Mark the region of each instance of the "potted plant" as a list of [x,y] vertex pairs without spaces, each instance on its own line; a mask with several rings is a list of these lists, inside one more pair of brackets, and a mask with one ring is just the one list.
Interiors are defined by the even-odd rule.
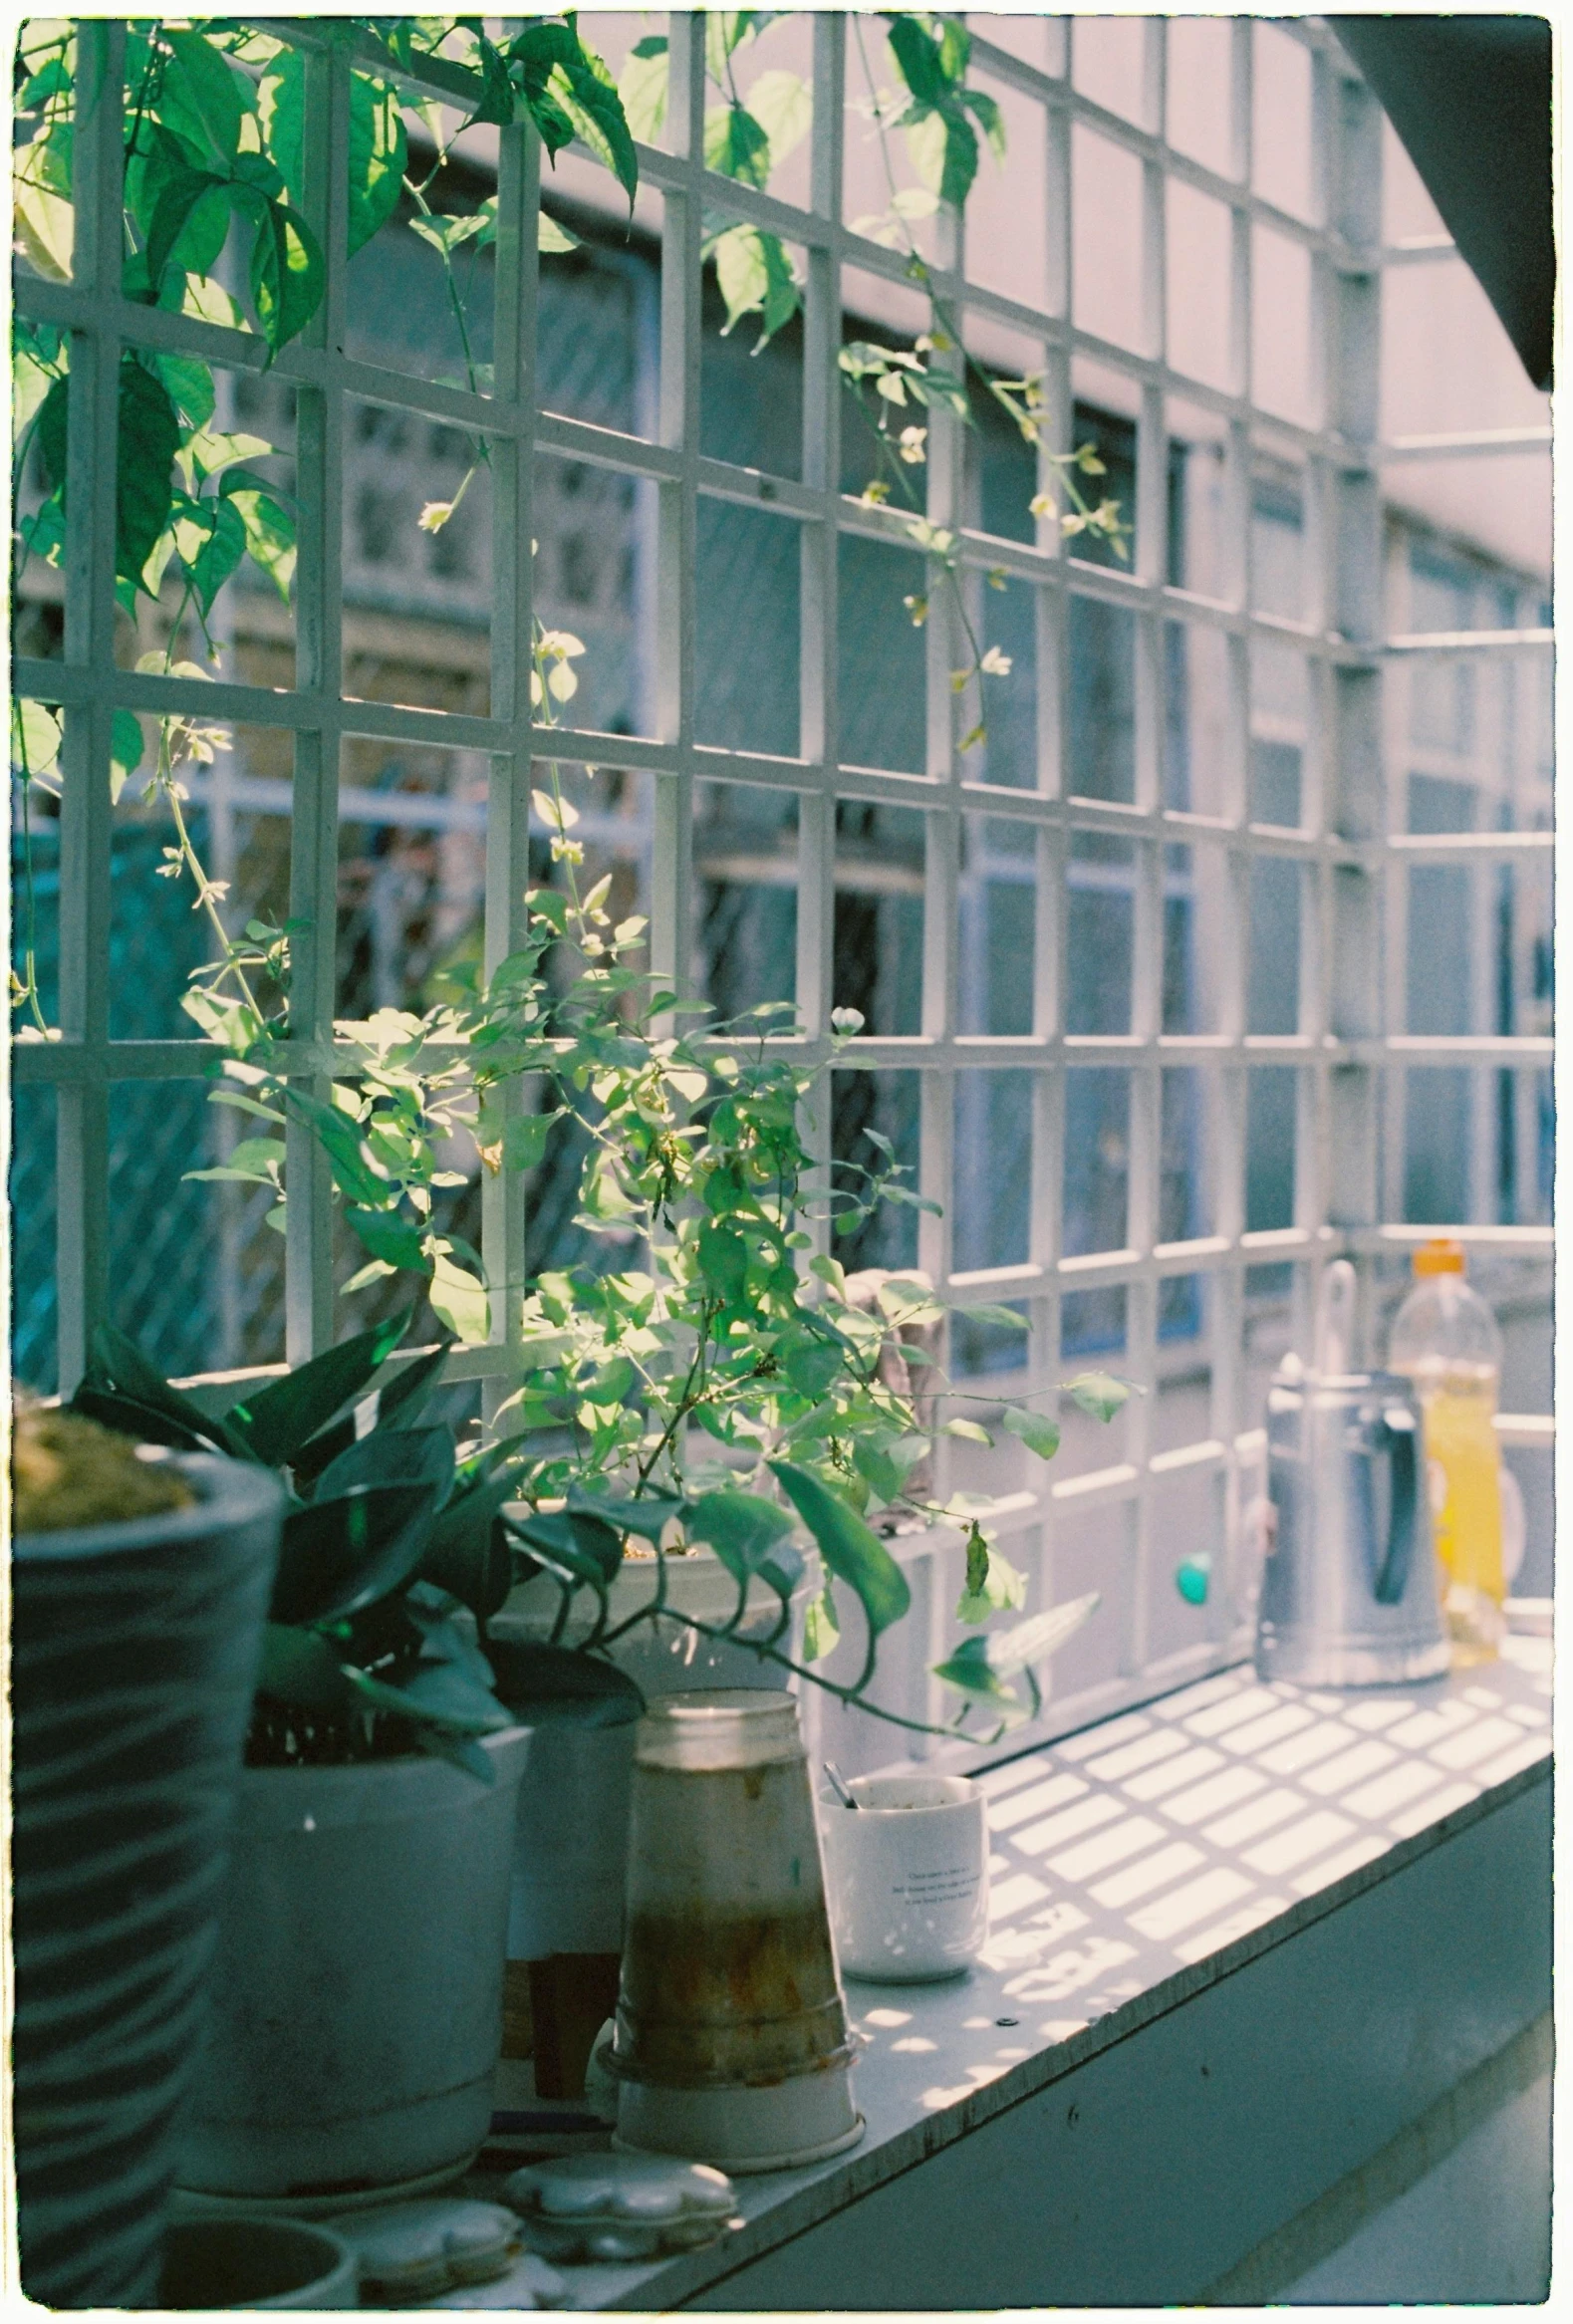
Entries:
[[[408,1315],[351,1339],[212,1417],[161,1378],[119,1333],[101,1332],[76,1410],[180,1447],[212,1446],[269,1473],[270,1492],[285,1502],[280,1553],[245,1739],[234,1851],[224,1898],[207,2034],[194,2077],[179,2176],[188,2188],[233,2197],[341,2193],[452,2174],[484,2137],[491,2109],[514,1799],[529,1737],[496,1696],[462,1608],[494,1594],[494,1515],[510,1479],[489,1457],[457,1462],[452,1429],[422,1418],[444,1352],[440,1348],[391,1378],[385,1368]],[[376,1397],[373,1426],[357,1426],[367,1396]]]
[[148,1454],[85,1418],[23,1402],[13,1422],[11,1612],[12,1931],[15,1970],[13,2126],[22,2275],[30,2299],[67,2307],[156,2304],[162,2228],[176,2162],[175,2125],[199,2039],[241,1753],[259,1661],[283,1498],[272,1475],[199,1445]]

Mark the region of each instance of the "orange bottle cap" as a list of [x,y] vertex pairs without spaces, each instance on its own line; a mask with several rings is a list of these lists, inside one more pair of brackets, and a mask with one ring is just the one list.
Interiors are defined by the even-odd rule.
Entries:
[[1448,1238],[1434,1238],[1418,1248],[1413,1255],[1413,1272],[1418,1278],[1445,1274],[1463,1274],[1465,1270],[1465,1256],[1460,1244]]

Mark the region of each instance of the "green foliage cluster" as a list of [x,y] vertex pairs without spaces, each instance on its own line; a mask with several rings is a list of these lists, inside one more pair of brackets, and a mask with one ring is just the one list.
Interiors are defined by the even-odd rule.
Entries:
[[[225,746],[222,729],[169,715],[145,780],[174,822],[164,873],[191,879],[215,944],[184,1005],[224,1054],[213,1098],[257,1126],[208,1176],[267,1185],[283,1227],[289,1123],[309,1129],[367,1260],[348,1288],[412,1275],[454,1341],[501,1338],[499,1301],[511,1304],[524,1377],[481,1447],[418,1420],[444,1350],[382,1377],[402,1326],[362,1334],[210,1422],[115,1334],[102,1335],[80,1407],[165,1442],[204,1443],[284,1469],[292,1498],[254,1745],[260,1752],[375,1748],[386,1731],[478,1761],[472,1736],[504,1717],[485,1659],[451,1615],[466,1605],[483,1630],[515,1579],[544,1571],[563,1591],[558,1640],[583,1592],[596,1610],[582,1654],[513,1648],[505,1689],[623,1716],[608,1595],[633,1539],[655,1554],[648,1620],[666,1610],[666,1555],[707,1544],[739,1584],[735,1632],[757,1580],[780,1598],[781,1622],[759,1650],[781,1664],[806,1533],[825,1568],[806,1623],[806,1663],[822,1664],[840,1637],[839,1584],[862,1608],[867,1652],[844,1697],[866,1702],[881,1634],[908,1611],[908,1583],[875,1525],[948,1517],[967,1526],[966,1624],[1023,1608],[1025,1589],[976,1510],[908,1490],[931,1446],[912,1395],[888,1385],[886,1356],[943,1313],[924,1288],[895,1280],[865,1305],[824,1245],[885,1202],[918,1202],[884,1142],[853,1187],[825,1188],[806,1135],[825,1074],[770,1038],[797,1030],[789,1012],[684,1028],[685,1003],[633,964],[645,923],[610,920],[607,881],[580,895],[582,851],[555,766],[534,805],[553,836],[554,884],[530,895],[521,948],[434,1008],[341,1025],[329,1098],[288,1077],[286,1026],[293,924],[255,920],[234,940],[185,823],[180,768]],[[124,295],[253,336],[265,366],[317,322],[328,275],[308,181],[308,65],[286,40],[235,19],[128,25]],[[451,144],[451,117],[398,80],[426,64],[473,124],[533,123],[550,156],[577,140],[635,197],[640,143],[659,136],[667,101],[667,41],[641,40],[617,84],[567,12],[495,41],[471,18],[325,18],[315,28],[352,58],[347,232],[352,253],[406,207],[407,226],[439,255],[472,389],[482,388],[453,256],[495,238],[496,203],[439,213],[427,197]],[[887,16],[895,94],[871,88],[864,109],[886,155],[890,208],[857,228],[904,246],[934,320],[910,351],[857,343],[839,359],[882,463],[865,501],[904,496],[903,526],[954,603],[969,655],[956,694],[1010,669],[969,619],[956,537],[924,516],[914,486],[933,411],[970,422],[964,357],[912,234],[924,215],[965,202],[984,142],[1004,153],[998,109],[967,81],[971,38],[953,18]],[[216,429],[212,369],[197,359],[138,349],[123,358],[118,383],[117,599],[176,603],[166,646],[138,666],[199,680],[210,670],[175,655],[189,621],[218,664],[209,622],[218,593],[248,557],[288,601],[297,553],[295,504],[259,471],[273,445]],[[488,1285],[479,1255],[436,1223],[452,1140],[472,1138],[483,1170],[516,1176],[568,1131],[586,1143],[577,1222],[633,1263]],[[37,272],[69,279],[78,38],[71,22],[26,27],[17,58],[19,248]],[[760,190],[812,126],[809,85],[781,70],[741,78],[768,11],[706,16],[704,160],[717,177]],[[20,528],[19,559],[64,557],[68,394],[66,335],[17,317],[14,493],[36,442],[46,494]],[[1033,1669],[1093,1608],[1092,1599],[971,1639],[937,1671],[971,1710],[1008,1721],[1037,1707]],[[786,244],[719,206],[703,222],[730,329],[757,314],[762,346],[798,312],[802,287]],[[21,704],[12,720],[25,819],[32,783],[59,790],[60,718],[47,704]],[[536,626],[532,694],[539,721],[552,726],[576,690],[580,640]],[[1067,504],[1060,523],[1124,544],[1117,504],[1090,505],[1076,479],[1101,472],[1089,446],[1049,460]],[[1031,442],[1049,419],[1040,382],[978,375]],[[127,712],[114,725],[115,791],[143,766],[142,727]],[[1053,1419],[1020,1406],[1003,1425],[1045,1460],[1059,1445]],[[1093,1374],[1066,1389],[1107,1420],[1126,1386]],[[406,113],[420,117],[437,155],[423,179],[411,178]],[[29,943],[13,993],[46,1038]],[[921,184],[897,189],[887,138],[905,134]],[[459,492],[421,512],[425,530],[443,526],[487,450],[480,439]],[[572,248],[573,236],[542,213],[542,252]],[[359,1435],[348,1408],[372,1396],[377,1422]],[[852,1012],[834,1025],[833,1057],[862,1027]],[[955,1418],[949,1431],[988,1441],[979,1422]]]

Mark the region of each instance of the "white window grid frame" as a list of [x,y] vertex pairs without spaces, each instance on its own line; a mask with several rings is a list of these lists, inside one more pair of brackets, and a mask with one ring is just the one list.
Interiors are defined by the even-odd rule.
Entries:
[[[1049,237],[1047,296],[1041,309],[965,280],[963,224],[944,216],[933,283],[955,312],[986,317],[1041,344],[1048,408],[1039,484],[1053,487],[1052,452],[1073,449],[1072,361],[1082,356],[1130,381],[1138,404],[1134,569],[1072,560],[1051,514],[1030,545],[966,525],[960,424],[931,411],[926,513],[956,532],[968,576],[999,568],[1036,589],[1038,782],[1032,793],[968,780],[958,759],[950,671],[962,657],[940,595],[925,632],[927,770],[919,777],[840,764],[837,729],[837,556],[843,534],[905,545],[901,520],[840,492],[842,266],[901,284],[904,258],[852,232],[840,215],[847,18],[813,16],[811,192],[803,209],[702,167],[703,17],[671,13],[667,149],[640,146],[641,181],[660,194],[659,395],[652,441],[535,410],[533,395],[539,142],[528,125],[499,131],[494,394],[443,387],[344,355],[349,73],[359,63],[418,94],[464,103],[469,77],[433,59],[408,72],[294,20],[251,20],[302,52],[307,75],[303,204],[329,260],[322,308],[273,368],[296,391],[300,531],[293,690],[119,669],[114,652],[116,380],[123,347],[188,352],[228,369],[261,365],[257,338],[125,301],[120,288],[123,23],[81,21],[71,282],[18,276],[20,310],[71,335],[64,658],[17,660],[15,691],[63,705],[59,1040],[14,1048],[13,1078],[57,1097],[59,1379],[69,1393],[111,1303],[108,1176],[111,1085],[199,1074],[211,1052],[200,1040],[110,1038],[111,722],[117,708],[289,728],[294,750],[290,911],[308,924],[295,946],[289,1051],[303,1087],[325,1097],[332,1072],[339,757],[350,735],[473,750],[488,757],[484,961],[491,968],[522,940],[533,763],[542,757],[647,770],[653,782],[652,966],[682,988],[693,956],[693,784],[714,779],[794,790],[799,802],[798,1006],[804,1055],[825,1055],[831,1007],[837,799],[921,808],[926,831],[921,1034],[857,1040],[849,1065],[920,1071],[920,1190],[942,1206],[920,1220],[918,1260],[953,1304],[1024,1301],[1033,1323],[1028,1389],[1058,1380],[1060,1302],[1075,1291],[1125,1287],[1127,1375],[1148,1392],[1158,1381],[1158,1285],[1170,1275],[1208,1281],[1209,1433],[1174,1451],[1152,1449],[1150,1393],[1131,1400],[1122,1460],[1007,1498],[1005,1538],[1040,1528],[1039,1591],[1050,1602],[1057,1514],[1113,1513],[1108,1589],[1123,1628],[1117,1676],[1055,1701],[1021,1740],[1063,1731],[1226,1664],[1240,1653],[1241,1529],[1264,1443],[1241,1397],[1246,1268],[1292,1261],[1296,1334],[1303,1335],[1326,1263],[1404,1249],[1432,1230],[1401,1225],[1382,1169],[1384,1089],[1413,1064],[1546,1067],[1550,1037],[1403,1033],[1403,887],[1410,864],[1518,860],[1550,849],[1546,830],[1413,836],[1402,828],[1403,739],[1383,673],[1435,654],[1536,655],[1552,642],[1546,628],[1383,635],[1382,476],[1400,461],[1514,453],[1549,440],[1544,430],[1506,429],[1378,441],[1380,303],[1384,267],[1454,258],[1444,237],[1381,246],[1381,110],[1322,24],[1275,20],[1310,55],[1318,220],[1296,217],[1253,190],[1252,19],[1230,20],[1231,171],[1218,172],[1165,141],[1166,20],[1143,19],[1140,120],[1107,110],[1074,85],[1074,18],[1055,74],[973,35],[973,65],[1043,107]],[[490,439],[494,482],[490,715],[407,708],[345,697],[341,648],[344,411],[351,396],[441,420]],[[541,732],[530,711],[532,452],[538,447],[655,485],[655,738]],[[797,521],[801,543],[801,756],[741,754],[696,744],[696,513],[700,492]],[[802,480],[728,466],[699,452],[701,220],[706,207],[778,233],[807,253]],[[961,1036],[955,1025],[959,819],[985,812],[1032,826],[1038,865],[1032,1036]],[[1030,1252],[1023,1264],[957,1273],[949,1257],[955,1073],[1026,1066],[1034,1070]],[[1071,589],[1135,617],[1135,805],[1073,799],[1066,784],[1064,649]],[[1140,161],[1143,349],[1117,346],[1072,321],[1072,129],[1081,123]],[[1133,1021],[1124,1036],[1062,1032],[1070,833],[1107,832],[1134,849]],[[1069,1065],[1116,1065],[1131,1073],[1127,1237],[1119,1252],[1070,1257],[1061,1250],[1065,1075]],[[1166,185],[1175,178],[1225,204],[1230,218],[1230,390],[1179,373],[1166,356]],[[1227,855],[1224,1015],[1215,1033],[1163,1034],[1159,1016],[1165,846],[1219,845]],[[1221,633],[1230,674],[1222,817],[1163,805],[1163,628],[1175,619]],[[1308,252],[1321,422],[1296,426],[1251,397],[1252,229],[1260,224]],[[1182,1467],[1215,1477],[1220,1537],[1204,1638],[1159,1663],[1147,1649],[1157,1481]],[[1166,579],[1166,399],[1212,411],[1224,427],[1226,597],[1211,601]],[[1248,812],[1252,641],[1288,643],[1305,654],[1310,682],[1300,830],[1252,826]],[[331,1182],[307,1130],[289,1127],[286,1359],[298,1364],[336,1337]],[[1245,1032],[1250,864],[1273,854],[1303,867],[1300,1023],[1292,1036]],[[1161,1073],[1197,1065],[1210,1085],[1213,1233],[1169,1246],[1156,1241]],[[1257,429],[1302,461],[1309,598],[1299,622],[1258,611],[1250,587],[1251,481]],[[1294,1224],[1248,1233],[1244,1203],[1246,1074],[1271,1063],[1296,1070]],[[951,1636],[945,1589],[928,1588],[885,1685],[911,1713],[942,1707],[926,1669]],[[518,1298],[496,1298],[492,1344],[453,1353],[448,1377],[479,1382],[489,1411],[520,1375]],[[523,1280],[528,1228],[521,1189],[503,1179],[486,1185],[482,1253],[494,1285]],[[1547,1253],[1550,1228],[1455,1222],[1466,1245]],[[1546,1443],[1550,1420],[1510,1420],[1507,1441]]]

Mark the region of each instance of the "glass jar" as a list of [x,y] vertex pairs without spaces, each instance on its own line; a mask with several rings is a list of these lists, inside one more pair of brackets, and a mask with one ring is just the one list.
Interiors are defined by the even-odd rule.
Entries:
[[863,2133],[850,2088],[851,2044],[830,1935],[813,1802],[794,1696],[770,1690],[722,1688],[658,1699],[639,1724],[634,1771],[625,1939],[615,2040],[609,2061],[620,2082],[618,2143],[746,2171],[784,2168],[850,2147]]

